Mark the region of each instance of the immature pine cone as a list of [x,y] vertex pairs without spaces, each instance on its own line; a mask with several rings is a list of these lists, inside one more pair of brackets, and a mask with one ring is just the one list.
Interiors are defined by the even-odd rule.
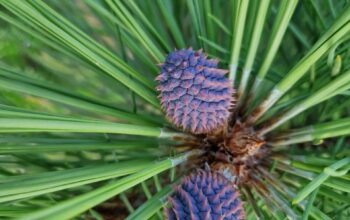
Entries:
[[157,88],[160,93],[161,104],[163,109],[166,113],[167,118],[173,122],[177,127],[181,127],[186,131],[190,131],[195,134],[199,134],[208,133],[222,127],[229,116],[230,106],[233,100],[233,89],[230,81],[224,75],[229,71],[221,69],[217,69],[218,59],[209,59],[200,51],[194,51],[190,48],[171,52],[167,57],[165,62],[161,65],[161,74],[155,79],[159,81]]
[[243,205],[239,197],[239,193],[227,179],[217,172],[200,170],[185,178],[180,185],[176,187],[174,195],[169,197],[169,201],[172,206],[171,208],[166,208],[165,213],[168,220],[225,220],[237,220],[244,219],[244,215]]

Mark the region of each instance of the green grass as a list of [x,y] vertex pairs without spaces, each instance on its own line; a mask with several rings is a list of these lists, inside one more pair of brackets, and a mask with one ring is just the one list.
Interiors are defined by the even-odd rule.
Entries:
[[126,1],[110,0],[24,0],[0,0],[0,219],[59,219],[104,219],[112,212],[114,219],[164,219],[162,208],[167,205],[167,196],[171,194],[173,186],[192,170],[192,157],[198,157],[204,152],[191,150],[182,140],[191,140],[192,136],[174,128],[164,117],[157,95],[155,78],[160,71],[158,66],[174,48],[203,48],[209,57],[220,58],[220,68],[231,70],[227,76],[232,80],[237,96],[236,109],[238,116],[253,126],[259,134],[264,136],[272,152],[271,159],[273,166],[268,169],[259,166],[256,173],[257,183],[240,189],[248,219],[350,219],[350,36],[350,3],[345,0],[304,1],[290,0],[180,0],[130,0]]

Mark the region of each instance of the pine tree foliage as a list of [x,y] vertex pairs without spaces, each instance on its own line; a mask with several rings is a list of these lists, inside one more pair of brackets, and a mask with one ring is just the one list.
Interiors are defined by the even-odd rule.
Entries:
[[[109,0],[0,0],[0,219],[47,220],[80,219],[165,219],[164,210],[171,206],[169,200],[183,180],[196,170],[208,168],[222,172],[227,179],[238,186],[246,219],[350,219],[350,64],[350,4],[348,0]],[[180,128],[194,126],[186,121],[178,126],[167,117],[159,97],[159,75],[162,70],[158,65],[165,62],[168,54],[174,51],[188,48],[205,53],[208,60],[215,60],[215,70],[229,70],[221,81],[230,82],[234,90],[234,109],[230,109],[231,119],[224,122],[223,118],[211,117],[230,127],[234,131],[229,140],[219,140],[231,146],[225,152],[234,158],[225,158],[215,136],[206,136]],[[245,149],[238,148],[243,143],[249,147],[248,159],[237,160]],[[216,162],[212,158],[224,158],[231,163]]]

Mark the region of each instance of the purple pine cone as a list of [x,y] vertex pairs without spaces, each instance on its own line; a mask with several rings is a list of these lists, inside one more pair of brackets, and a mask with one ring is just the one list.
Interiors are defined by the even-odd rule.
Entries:
[[200,51],[194,51],[190,48],[171,52],[167,57],[165,62],[160,65],[161,69],[161,74],[155,79],[160,82],[156,89],[160,92],[161,105],[166,114],[167,118],[173,122],[178,127],[182,127],[185,131],[190,131],[195,134],[199,134],[208,133],[222,127],[229,116],[229,111],[234,98],[232,96],[234,91],[230,81],[225,76],[228,70],[217,69],[218,59],[209,59]]
[[166,208],[165,213],[168,220],[239,220],[244,218],[245,214],[244,215],[243,205],[239,197],[239,193],[227,179],[217,172],[200,170],[186,177],[185,177],[181,184],[176,187],[174,195],[169,197],[169,201],[172,206],[171,208]]

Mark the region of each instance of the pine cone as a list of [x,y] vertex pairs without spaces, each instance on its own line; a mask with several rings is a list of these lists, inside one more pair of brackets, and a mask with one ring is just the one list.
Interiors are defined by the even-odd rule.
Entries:
[[156,89],[160,92],[161,105],[166,114],[167,118],[171,121],[178,127],[182,128],[195,134],[200,134],[209,133],[223,127],[229,116],[229,112],[233,98],[233,90],[231,82],[224,75],[229,71],[217,68],[218,59],[209,59],[200,51],[194,51],[190,48],[171,52],[167,57],[165,62],[161,65],[161,74],[155,79],[160,82]]
[[166,208],[165,213],[168,220],[185,220],[189,219],[194,220],[239,220],[244,218],[243,204],[239,198],[239,193],[227,179],[217,172],[213,171],[206,171],[200,170],[186,177],[185,177],[181,184],[176,187],[174,195],[169,197],[169,201],[172,206],[171,208]]

